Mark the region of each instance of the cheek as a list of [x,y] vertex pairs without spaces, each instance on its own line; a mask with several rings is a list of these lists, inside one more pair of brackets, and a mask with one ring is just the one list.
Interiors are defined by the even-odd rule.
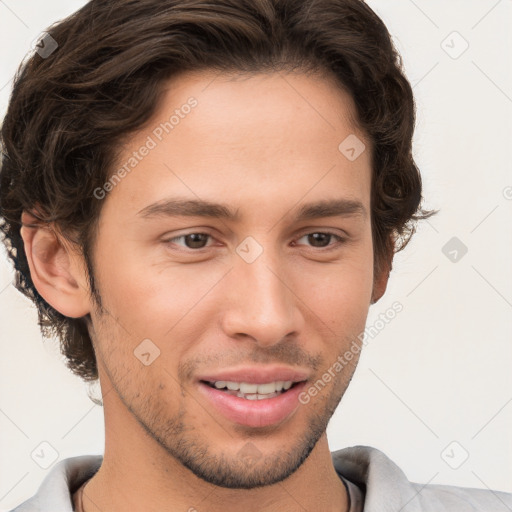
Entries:
[[[139,339],[150,338],[163,347],[172,338],[196,339],[203,323],[190,321],[202,312],[202,307],[208,300],[209,295],[214,296],[216,285],[222,278],[226,271],[226,267],[207,264],[189,265],[172,263],[161,258],[158,264],[147,263],[148,257],[135,257],[135,250],[129,257],[123,258],[118,265],[111,265],[100,285],[108,306],[133,338]],[[186,346],[181,345],[185,351]]]
[[367,250],[355,251],[340,258],[339,262],[324,265],[320,264],[312,271],[312,267],[307,271],[300,272],[300,277],[296,280],[299,297],[336,333],[349,334],[364,328],[372,293],[373,283],[373,260],[370,242],[365,244]]

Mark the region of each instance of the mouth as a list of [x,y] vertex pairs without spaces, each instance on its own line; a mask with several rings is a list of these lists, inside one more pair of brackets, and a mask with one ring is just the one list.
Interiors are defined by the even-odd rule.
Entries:
[[273,381],[260,384],[244,382],[226,381],[202,381],[200,382],[229,395],[248,400],[266,400],[277,397],[287,392],[304,381]]
[[280,367],[252,368],[225,370],[221,374],[211,375],[202,375],[197,382],[198,390],[205,399],[214,414],[219,415],[230,422],[249,427],[261,427],[278,425],[290,419],[295,413],[300,405],[299,398],[300,393],[306,386],[309,376],[307,372]]

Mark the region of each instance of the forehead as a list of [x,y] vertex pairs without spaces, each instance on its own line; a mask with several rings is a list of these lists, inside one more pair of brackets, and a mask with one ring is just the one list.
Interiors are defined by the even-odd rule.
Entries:
[[243,210],[251,205],[263,208],[267,202],[296,203],[306,196],[310,200],[329,195],[368,202],[371,176],[369,142],[353,121],[358,117],[353,99],[331,79],[319,75],[289,74],[243,74],[231,75],[209,71],[181,73],[164,84],[163,93],[154,114],[144,127],[127,140],[116,163],[116,169],[125,168],[124,176],[109,194],[109,202],[122,198],[128,213],[134,214],[147,205],[149,200],[164,200],[166,196],[179,196],[197,199],[202,198],[230,204]]
[[[189,98],[193,97],[197,100],[199,108],[193,109],[196,120],[201,113],[201,123],[208,120],[211,126],[217,124],[226,130],[224,119],[229,116],[231,121],[236,121],[233,132],[238,133],[237,128],[251,125],[260,128],[254,132],[259,133],[262,128],[272,137],[287,120],[292,121],[308,115],[310,121],[303,126],[305,132],[346,129],[363,139],[367,137],[359,131],[357,109],[351,95],[332,75],[325,72],[295,73],[258,73],[238,72],[226,73],[207,70],[180,73],[163,84],[163,96],[156,113],[148,124],[148,128],[161,120],[169,119],[169,115],[174,111],[182,109]],[[296,134],[300,125],[289,124],[290,136]],[[278,121],[276,126],[268,124],[263,128],[260,121]]]

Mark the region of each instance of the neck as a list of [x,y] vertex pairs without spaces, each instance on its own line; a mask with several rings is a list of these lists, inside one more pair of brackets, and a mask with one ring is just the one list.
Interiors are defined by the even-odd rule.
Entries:
[[211,512],[231,512],[243,510],[249,512],[291,512],[309,510],[321,510],[325,512],[345,512],[348,508],[348,499],[345,488],[333,466],[325,432],[310,455],[298,470],[285,480],[274,485],[252,489],[229,489],[217,487],[198,478],[174,459],[166,455],[163,460],[149,453],[141,454],[127,447],[124,451],[106,450],[102,465],[85,487],[82,497],[84,512],[94,512],[98,510],[117,512],[128,510],[135,512],[172,512],[177,511],[200,512],[204,510]]

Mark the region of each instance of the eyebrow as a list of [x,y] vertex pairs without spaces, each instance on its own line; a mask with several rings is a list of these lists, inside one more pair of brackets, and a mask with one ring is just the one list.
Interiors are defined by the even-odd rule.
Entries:
[[[139,211],[137,215],[144,218],[184,216],[191,217],[205,217],[223,219],[235,222],[241,220],[239,209],[233,210],[227,205],[208,201],[188,199],[170,198],[150,204]],[[325,217],[342,217],[354,215],[359,215],[365,218],[367,217],[367,210],[360,201],[342,198],[336,199],[322,200],[302,205],[298,210],[295,217],[295,221],[302,221]]]

